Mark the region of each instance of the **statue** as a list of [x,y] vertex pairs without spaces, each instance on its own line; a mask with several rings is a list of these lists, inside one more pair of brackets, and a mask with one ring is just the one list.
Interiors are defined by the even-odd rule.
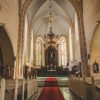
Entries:
[[50,51],[48,55],[49,60],[49,64],[52,64],[54,61],[54,52],[52,51]]
[[93,69],[94,73],[99,73],[99,64],[95,61],[93,65]]

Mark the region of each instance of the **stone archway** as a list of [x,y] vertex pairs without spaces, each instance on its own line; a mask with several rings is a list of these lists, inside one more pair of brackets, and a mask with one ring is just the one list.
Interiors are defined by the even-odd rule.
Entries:
[[[0,67],[1,75],[6,78],[13,78],[13,74],[15,73],[13,73],[14,69],[14,54],[12,46],[11,41],[6,30],[4,26],[0,26]],[[11,72],[10,74],[8,71],[9,69]]]
[[11,42],[8,36],[7,32],[3,26],[0,26],[0,45],[2,53],[3,59],[3,65],[15,66],[14,65],[14,54]]
[[95,28],[94,32],[91,43],[90,50],[90,61],[91,67],[95,61],[99,63],[100,65],[100,24],[97,24],[96,28]]
[[[77,14],[79,28],[79,32],[80,46],[81,56],[82,70],[83,73],[82,74],[83,76],[87,75],[87,60],[88,62],[87,57],[87,49],[85,35],[84,29],[83,14],[82,0],[68,0],[73,6],[74,7]],[[32,2],[34,0],[26,0],[23,6],[21,11],[20,12],[20,16],[19,20],[20,18],[19,31],[18,44],[18,48],[17,63],[18,68],[19,70],[19,65],[21,65],[22,56],[23,52],[22,54],[23,50],[23,35],[24,31],[23,33],[24,29],[24,21],[25,15],[27,11],[27,10]]]

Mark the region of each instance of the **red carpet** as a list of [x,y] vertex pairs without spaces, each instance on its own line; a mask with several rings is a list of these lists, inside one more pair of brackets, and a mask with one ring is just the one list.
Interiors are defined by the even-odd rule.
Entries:
[[45,86],[47,87],[45,87],[40,95],[38,100],[64,100],[64,99],[63,95],[62,95],[60,90],[58,86],[58,84],[56,78],[47,78],[45,82]]
[[55,78],[49,77],[51,78],[47,78],[45,81],[45,87],[58,87],[58,84],[56,78]]

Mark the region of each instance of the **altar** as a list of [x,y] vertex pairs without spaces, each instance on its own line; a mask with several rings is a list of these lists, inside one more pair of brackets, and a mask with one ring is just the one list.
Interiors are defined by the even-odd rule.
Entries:
[[52,69],[51,70],[47,70],[47,75],[51,76],[55,76],[57,73],[57,71]]

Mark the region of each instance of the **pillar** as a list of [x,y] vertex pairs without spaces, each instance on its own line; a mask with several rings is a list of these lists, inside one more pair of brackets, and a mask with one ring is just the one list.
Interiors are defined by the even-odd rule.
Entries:
[[73,37],[73,33],[71,28],[69,28],[69,44],[70,52],[69,50],[70,54],[70,64],[72,64],[73,66],[74,62],[74,50]]
[[71,62],[70,61],[70,57],[69,44],[69,33],[67,33],[66,40],[67,53],[67,63]]
[[34,60],[33,61],[34,67],[36,64],[36,36],[34,32],[33,34],[33,52],[34,50],[33,56]]
[[77,13],[78,23],[79,28],[79,32],[80,46],[81,58],[82,72],[83,80],[85,80],[85,77],[88,76],[88,66],[87,68],[88,64],[87,52],[87,48],[85,34],[84,27],[83,14],[83,9],[81,4],[79,9],[78,7]]
[[30,35],[30,41],[29,46],[30,44],[29,51],[29,62],[32,67],[33,63],[33,50],[34,52],[33,47],[33,30]]

